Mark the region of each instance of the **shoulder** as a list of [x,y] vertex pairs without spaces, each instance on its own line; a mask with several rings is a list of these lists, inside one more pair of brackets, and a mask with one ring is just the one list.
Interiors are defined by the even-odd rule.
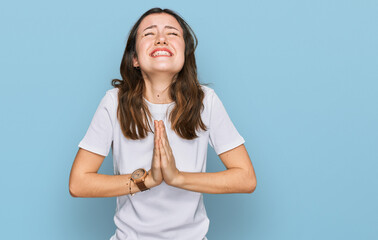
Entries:
[[201,87],[204,93],[204,97],[203,102],[205,105],[211,103],[213,98],[215,94],[215,93],[214,89],[211,88],[205,85],[201,85]]
[[119,89],[117,88],[111,88],[113,89],[108,89],[105,94],[105,98],[108,98],[110,102],[111,101],[115,106],[117,104],[118,100],[118,93]]
[[214,93],[214,90],[211,88],[205,85],[201,85],[201,87],[203,91],[205,94],[205,96],[210,95]]
[[117,96],[119,89],[117,88],[111,88],[113,89],[108,89],[106,92],[106,94],[109,94],[113,96]]
[[201,85],[201,87],[204,93],[203,105],[204,109],[203,108],[202,116],[206,123],[206,119],[210,120],[210,116],[213,111],[214,107],[214,102],[217,97],[217,96],[214,89],[205,85]]

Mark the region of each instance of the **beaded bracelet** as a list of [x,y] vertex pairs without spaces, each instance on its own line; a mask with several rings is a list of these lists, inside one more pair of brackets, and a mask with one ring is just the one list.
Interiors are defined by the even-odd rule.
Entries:
[[134,194],[136,193],[131,193],[131,182],[132,180],[130,176],[130,178],[129,181],[130,179],[129,184],[129,192],[130,196],[136,195]]

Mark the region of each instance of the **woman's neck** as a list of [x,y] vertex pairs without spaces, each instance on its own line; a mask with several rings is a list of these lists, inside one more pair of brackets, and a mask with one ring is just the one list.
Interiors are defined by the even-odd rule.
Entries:
[[170,96],[170,93],[169,88],[171,84],[172,80],[166,76],[154,76],[154,78],[149,77],[145,77],[144,79],[145,85],[144,96],[147,100],[148,101],[155,104],[163,104],[170,103],[173,101]]

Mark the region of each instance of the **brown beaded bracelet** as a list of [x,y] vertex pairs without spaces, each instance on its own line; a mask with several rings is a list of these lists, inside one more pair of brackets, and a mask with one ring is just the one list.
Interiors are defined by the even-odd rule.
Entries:
[[131,184],[132,180],[130,176],[129,183],[129,192],[130,196],[136,195],[134,194],[136,193],[131,193]]

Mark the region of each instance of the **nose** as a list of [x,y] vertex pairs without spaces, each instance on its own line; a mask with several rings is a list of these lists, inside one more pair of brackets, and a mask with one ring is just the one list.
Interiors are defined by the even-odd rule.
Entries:
[[167,41],[164,35],[165,34],[158,34],[155,41],[155,45],[162,45],[160,44],[164,45],[167,45]]

